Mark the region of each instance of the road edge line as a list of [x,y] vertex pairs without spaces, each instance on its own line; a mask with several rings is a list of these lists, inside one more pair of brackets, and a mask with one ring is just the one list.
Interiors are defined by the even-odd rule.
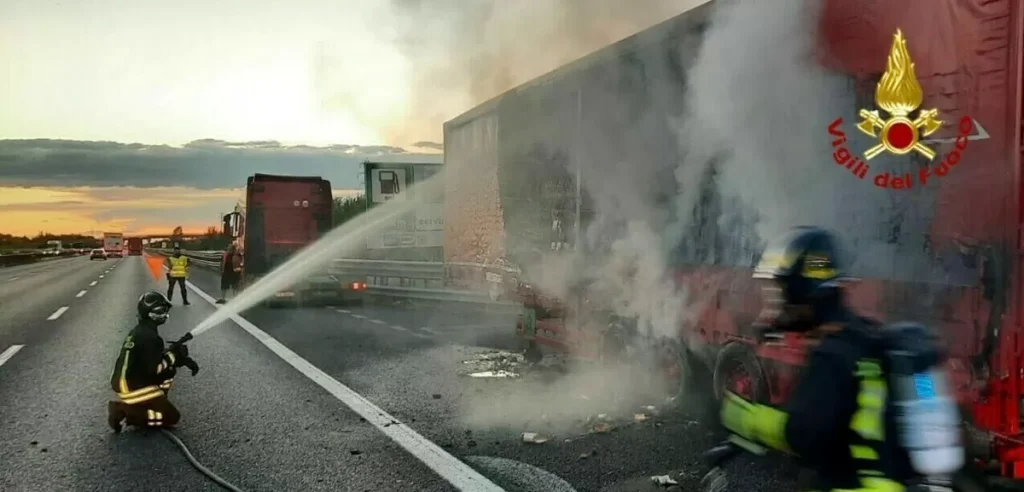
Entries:
[[[468,492],[506,492],[502,488],[464,462],[457,458],[342,383],[333,378],[240,315],[232,314],[228,317],[237,325],[250,334],[283,360],[358,414],[441,477],[460,490]],[[215,299],[187,279],[186,286],[216,309],[220,309]]]

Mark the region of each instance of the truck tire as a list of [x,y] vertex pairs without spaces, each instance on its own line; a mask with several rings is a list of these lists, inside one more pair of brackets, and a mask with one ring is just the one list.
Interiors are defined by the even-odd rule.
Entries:
[[764,373],[761,365],[751,347],[745,343],[731,342],[724,346],[717,356],[713,379],[715,399],[720,402],[726,390],[732,391],[753,402],[761,403],[765,401],[767,390]]
[[527,362],[531,364],[535,364],[539,362],[543,359],[543,353],[540,348],[534,340],[529,340],[526,344],[524,351],[524,358]]

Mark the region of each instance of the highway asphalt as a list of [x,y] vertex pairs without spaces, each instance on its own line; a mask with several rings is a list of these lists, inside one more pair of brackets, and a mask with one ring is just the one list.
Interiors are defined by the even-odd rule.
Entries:
[[[202,371],[195,378],[182,369],[170,397],[184,415],[176,432],[203,464],[246,491],[432,491],[463,490],[640,492],[651,490],[694,490],[705,469],[698,459],[718,438],[702,418],[703,401],[685,401],[683,411],[665,412],[665,403],[644,391],[645,375],[621,369],[574,364],[551,357],[539,366],[527,367],[516,358],[513,320],[507,315],[472,312],[450,306],[420,307],[369,304],[297,309],[255,308],[198,336],[189,346]],[[100,261],[78,258],[0,269],[0,480],[0,490],[202,491],[219,489],[193,469],[166,436],[142,430],[114,435],[105,425],[105,402],[110,399],[109,374],[122,338],[133,325],[135,301],[145,290],[167,286],[149,275],[141,257]],[[170,321],[161,330],[171,342],[215,311],[217,276],[197,269],[192,272],[189,306],[182,306],[176,292]],[[738,490],[790,490],[792,469],[773,462],[742,460],[734,466]],[[476,378],[468,374],[503,370],[519,375],[515,378]],[[679,484],[675,487],[654,485],[649,477],[668,474]],[[546,443],[523,443],[523,432],[539,433]]]

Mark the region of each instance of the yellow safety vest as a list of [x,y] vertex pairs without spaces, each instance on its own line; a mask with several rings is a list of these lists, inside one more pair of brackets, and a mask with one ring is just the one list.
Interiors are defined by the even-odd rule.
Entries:
[[184,278],[188,276],[188,258],[184,256],[168,258],[171,263],[170,276],[176,278]]

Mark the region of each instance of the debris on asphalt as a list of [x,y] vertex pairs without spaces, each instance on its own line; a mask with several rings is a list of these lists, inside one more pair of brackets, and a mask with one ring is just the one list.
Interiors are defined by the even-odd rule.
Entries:
[[359,450],[350,450],[350,454],[353,455],[359,455],[363,453]]
[[473,377],[480,378],[501,378],[518,377],[516,371],[523,361],[523,355],[513,352],[492,350],[484,352],[473,354],[471,359],[461,361],[463,365],[470,366],[464,371],[460,370],[459,373]]
[[646,414],[642,413],[637,413],[633,415],[633,420],[638,423],[642,423],[648,420],[649,418]]
[[588,419],[586,423],[590,433],[607,433],[615,429],[615,426],[607,414],[599,414]]
[[651,479],[656,484],[665,486],[672,485],[678,485],[678,482],[673,479],[668,475],[661,475],[657,476],[652,476]]
[[432,395],[433,399],[441,399],[442,397],[442,395],[440,394],[434,394]]
[[476,360],[483,361],[494,361],[517,362],[521,362],[523,359],[523,355],[515,352],[505,351],[497,350],[499,351],[494,351],[484,352],[477,355]]
[[517,378],[520,376],[517,374],[509,371],[503,370],[499,370],[497,371],[485,371],[473,373],[469,374],[470,377],[477,378]]
[[523,442],[527,443],[536,444],[541,444],[546,442],[550,439],[537,433],[526,432],[522,434]]
[[477,442],[474,440],[468,440],[467,445],[467,447],[475,447],[477,446]]
[[597,451],[595,450],[591,450],[591,451],[584,453],[583,453],[579,455],[579,459],[586,459],[597,455]]

